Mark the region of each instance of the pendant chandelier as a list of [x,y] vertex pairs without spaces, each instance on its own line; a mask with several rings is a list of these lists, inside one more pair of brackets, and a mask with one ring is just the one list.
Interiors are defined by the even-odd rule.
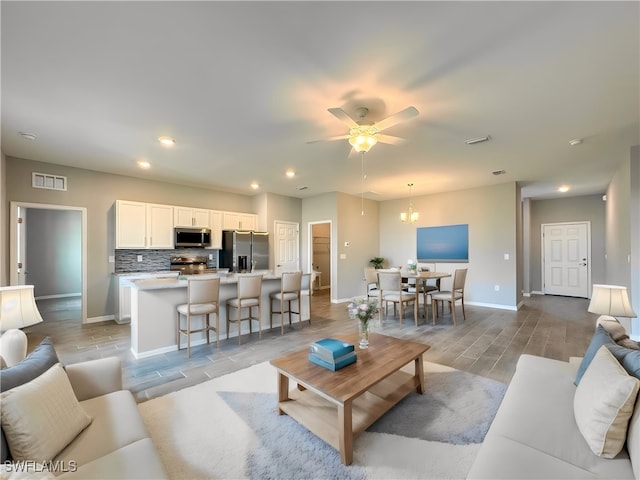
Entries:
[[413,210],[412,201],[412,191],[413,183],[409,183],[408,185],[410,192],[409,208],[408,212],[404,212],[400,213],[400,220],[405,223],[415,224],[419,217],[419,213]]

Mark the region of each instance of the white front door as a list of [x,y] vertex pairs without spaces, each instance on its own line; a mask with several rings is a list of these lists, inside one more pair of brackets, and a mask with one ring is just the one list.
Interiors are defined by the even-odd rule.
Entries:
[[590,266],[590,222],[578,222],[574,223],[542,224],[543,266],[543,290],[545,294],[559,295],[588,298],[591,273]]
[[300,270],[299,263],[299,224],[290,222],[275,221],[275,231],[276,235],[275,242],[275,272],[278,273]]

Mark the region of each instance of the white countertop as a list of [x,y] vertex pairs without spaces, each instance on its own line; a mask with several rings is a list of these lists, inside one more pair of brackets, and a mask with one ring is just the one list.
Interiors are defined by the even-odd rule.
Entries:
[[149,275],[150,276],[163,274],[161,275],[172,274],[179,275],[179,271],[163,270],[158,271],[148,271],[126,272],[117,272],[111,273],[115,276],[121,277]]
[[[232,273],[228,274],[211,273],[213,274],[208,274],[186,275],[178,277],[162,278],[154,278],[135,280],[131,282],[133,288],[140,290],[152,290],[172,288],[186,288],[187,284],[187,279],[191,278],[200,279],[204,279],[219,276],[221,285],[230,284],[237,284],[237,279],[239,274]],[[253,275],[260,274],[263,276],[263,280],[280,280],[281,276],[274,273],[268,270],[252,272]]]

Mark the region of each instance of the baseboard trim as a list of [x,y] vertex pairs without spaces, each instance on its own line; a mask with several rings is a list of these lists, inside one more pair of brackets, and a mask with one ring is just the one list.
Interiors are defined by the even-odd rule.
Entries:
[[108,315],[96,317],[88,317],[85,322],[82,323],[86,324],[97,323],[107,321],[115,320],[115,316],[112,314],[113,315]]
[[[177,345],[169,346],[147,351],[146,352],[138,353],[133,350],[133,348],[130,350],[135,359],[141,359],[161,354],[177,351],[178,349]],[[203,339],[195,340],[190,343],[192,347],[204,344],[206,344],[206,340],[204,337]],[[186,351],[186,343],[185,346],[181,349]]]
[[477,302],[465,301],[465,305],[484,307],[505,310],[516,311],[518,310],[518,306],[514,305],[492,304],[488,303]]
[[55,299],[59,298],[80,297],[83,295],[80,293],[67,293],[69,294],[64,294],[46,295],[34,297],[36,301],[37,300]]

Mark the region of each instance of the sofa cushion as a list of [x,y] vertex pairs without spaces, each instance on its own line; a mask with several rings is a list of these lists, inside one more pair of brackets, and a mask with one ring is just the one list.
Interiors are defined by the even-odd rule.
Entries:
[[[11,367],[0,370],[0,390],[5,391],[28,382],[36,378],[53,366],[59,361],[50,337],[45,337],[41,343],[21,362]],[[3,463],[11,458],[11,456],[6,439],[4,434],[4,430],[0,429],[0,462]]]
[[634,412],[629,423],[627,438],[627,449],[636,479],[640,479],[640,400],[637,398]]
[[[521,455],[524,463],[533,465],[541,463],[534,471],[542,473],[536,477],[553,479],[578,477],[583,478],[634,478],[628,455],[623,451],[614,459],[605,459],[594,455],[577,427],[573,411],[573,403],[576,387],[573,383],[579,362],[570,363],[552,359],[523,354],[519,359],[515,372],[500,407],[481,447],[478,458],[486,466],[482,470],[473,468],[474,478],[519,478],[531,478],[531,471],[523,471],[516,476],[515,469]],[[495,456],[496,441],[501,445],[508,445],[513,455],[508,466],[503,463],[507,455]],[[483,453],[489,449],[493,454]]]
[[128,445],[84,465],[80,465],[76,471],[66,473],[56,478],[65,479],[86,479],[90,478],[101,479],[134,479],[139,480],[148,479],[159,480],[168,477],[152,442],[150,438],[145,438]]
[[67,376],[59,362],[34,380],[4,392],[0,396],[0,402],[3,412],[1,422],[14,460],[50,461],[91,422],[91,418],[79,405]]
[[81,466],[108,454],[136,441],[149,436],[138,410],[137,405],[131,393],[127,390],[122,390],[80,402],[81,407],[93,418],[92,423],[72,442],[56,456],[55,460],[67,463],[74,461]]
[[596,353],[602,345],[608,344],[611,345],[615,345],[614,341],[602,325],[598,324],[596,328],[595,332],[587,349],[575,377],[574,384],[577,386]]
[[640,383],[638,379],[629,375],[604,344],[599,349],[584,374],[576,390],[574,400],[574,413],[578,427],[594,454],[606,458],[614,458],[622,449],[626,441],[628,424],[634,408]]

